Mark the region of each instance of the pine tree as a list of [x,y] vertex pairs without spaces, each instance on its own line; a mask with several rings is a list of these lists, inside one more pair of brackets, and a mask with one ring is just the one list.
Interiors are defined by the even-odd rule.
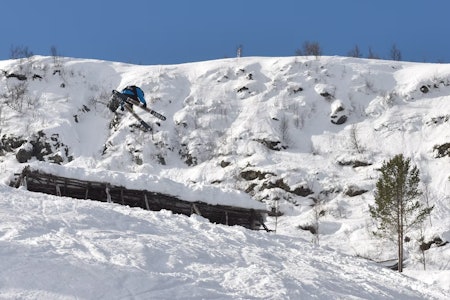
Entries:
[[398,271],[403,272],[403,244],[406,233],[411,229],[422,223],[431,212],[434,207],[426,207],[418,201],[422,193],[419,188],[420,181],[419,170],[416,166],[411,166],[410,159],[407,159],[401,154],[395,156],[387,162],[384,162],[380,170],[382,175],[376,183],[375,202],[374,206],[369,205],[370,214],[377,223],[377,230],[376,234],[381,237],[391,238],[397,241],[398,253]]

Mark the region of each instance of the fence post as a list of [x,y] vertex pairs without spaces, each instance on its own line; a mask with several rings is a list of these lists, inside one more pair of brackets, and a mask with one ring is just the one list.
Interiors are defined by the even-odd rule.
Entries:
[[112,203],[110,192],[109,185],[106,185],[106,189],[105,190],[107,197],[107,201],[108,203]]
[[145,203],[147,210],[150,210],[148,201],[147,196],[147,195],[144,191],[144,197]]

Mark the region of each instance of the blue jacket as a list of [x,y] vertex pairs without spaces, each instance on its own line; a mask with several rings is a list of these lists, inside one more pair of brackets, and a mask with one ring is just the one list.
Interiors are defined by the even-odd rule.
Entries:
[[146,105],[146,101],[144,97],[144,92],[138,87],[135,88],[136,94],[135,94],[133,90],[127,87],[120,92],[123,94],[131,96],[131,98],[133,98],[138,100],[145,105]]

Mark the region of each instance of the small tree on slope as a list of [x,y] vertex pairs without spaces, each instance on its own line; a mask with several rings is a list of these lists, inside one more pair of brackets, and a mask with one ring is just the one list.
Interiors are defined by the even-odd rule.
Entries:
[[398,252],[398,271],[403,272],[403,244],[406,233],[411,229],[422,223],[431,212],[434,207],[424,207],[418,200],[422,194],[419,188],[420,181],[418,167],[410,165],[410,159],[405,159],[401,153],[395,156],[387,162],[384,162],[380,170],[382,175],[376,183],[375,202],[374,206],[369,205],[370,214],[377,223],[377,230],[376,235],[392,239],[397,242]]

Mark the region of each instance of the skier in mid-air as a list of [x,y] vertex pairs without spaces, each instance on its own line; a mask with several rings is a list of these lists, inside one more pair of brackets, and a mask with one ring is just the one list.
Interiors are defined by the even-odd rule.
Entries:
[[[134,85],[130,85],[121,90],[121,94],[126,95],[126,96],[131,98],[142,103],[142,107],[145,108],[147,107],[147,103],[144,97],[144,93],[141,88],[138,87]],[[124,110],[125,101],[121,101],[119,105],[120,105],[121,111],[125,111]],[[129,105],[132,107],[132,104]]]
[[166,117],[155,111],[147,107],[147,103],[144,97],[144,93],[141,88],[134,85],[129,85],[120,92],[113,90],[113,91],[108,107],[112,112],[116,112],[119,107],[123,112],[126,108],[147,130],[152,128],[138,116],[133,110],[133,104],[138,106],[149,113],[163,121],[167,118]]

